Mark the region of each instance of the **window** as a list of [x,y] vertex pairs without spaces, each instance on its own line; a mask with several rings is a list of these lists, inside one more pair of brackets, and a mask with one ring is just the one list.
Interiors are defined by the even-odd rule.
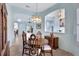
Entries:
[[14,31],[18,30],[18,23],[14,23]]

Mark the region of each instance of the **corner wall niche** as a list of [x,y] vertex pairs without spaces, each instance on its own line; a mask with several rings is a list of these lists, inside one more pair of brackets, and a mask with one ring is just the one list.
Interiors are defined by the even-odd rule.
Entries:
[[61,33],[65,33],[65,9],[59,9],[57,10],[56,10],[50,13],[45,16],[45,32],[50,32]]

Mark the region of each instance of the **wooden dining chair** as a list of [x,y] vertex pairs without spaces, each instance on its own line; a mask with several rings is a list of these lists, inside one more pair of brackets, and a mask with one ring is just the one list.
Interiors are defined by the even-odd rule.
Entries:
[[27,42],[27,37],[25,32],[23,31],[22,35],[23,43],[23,48],[22,55],[27,54],[25,55],[30,55],[30,51],[29,53],[30,50],[30,47],[28,43]]
[[[44,43],[43,43],[41,50],[41,51],[44,55],[45,57],[46,53],[50,53],[51,56],[53,56],[53,53],[52,48],[48,43]],[[45,40],[48,40],[46,39],[44,39],[44,41],[45,42]]]
[[36,42],[37,54],[39,57],[41,55],[41,51],[42,39],[42,34],[39,30],[36,34],[36,38],[35,42]]
[[35,41],[36,37],[35,34],[31,34],[30,38],[29,39],[29,45],[31,46],[30,51],[30,55],[35,55],[36,53]]

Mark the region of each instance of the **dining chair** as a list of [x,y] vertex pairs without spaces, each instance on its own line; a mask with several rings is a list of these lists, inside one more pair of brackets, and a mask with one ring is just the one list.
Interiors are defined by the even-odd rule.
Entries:
[[30,47],[28,43],[27,42],[27,37],[25,32],[23,30],[22,36],[23,44],[23,48],[22,55],[27,54],[25,55],[30,55],[30,51],[29,53],[30,50]]
[[36,37],[35,34],[31,34],[30,38],[29,39],[29,45],[31,46],[30,51],[30,55],[37,55],[36,52],[37,51],[35,45],[35,41]]
[[42,39],[42,34],[39,30],[36,34],[36,42],[37,54],[39,57],[41,55],[41,51]]
[[51,57],[53,54],[52,47],[47,43],[44,41],[48,39],[44,39],[43,45],[42,46],[41,51],[44,55],[45,57],[46,53],[50,53]]

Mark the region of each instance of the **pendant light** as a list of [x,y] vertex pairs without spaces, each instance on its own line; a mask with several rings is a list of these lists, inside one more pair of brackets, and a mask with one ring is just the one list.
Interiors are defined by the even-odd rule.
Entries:
[[32,21],[36,23],[40,23],[41,21],[41,16],[38,15],[38,3],[36,3],[36,15],[33,15],[32,17]]

